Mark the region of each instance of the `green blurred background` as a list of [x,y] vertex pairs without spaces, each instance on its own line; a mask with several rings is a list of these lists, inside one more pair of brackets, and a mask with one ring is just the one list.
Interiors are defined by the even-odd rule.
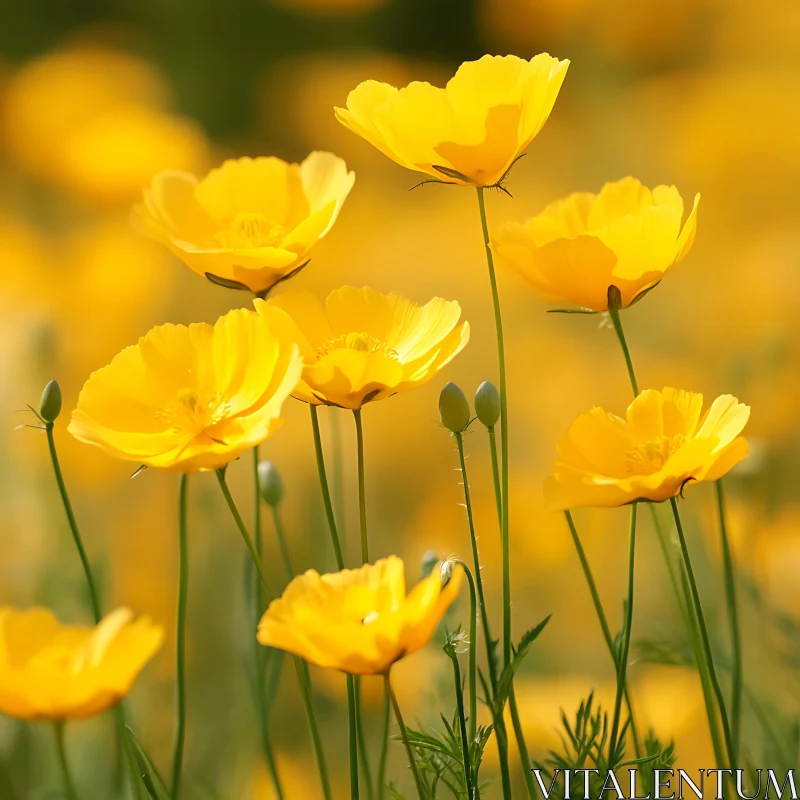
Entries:
[[[456,188],[430,186],[407,192],[417,180],[336,123],[332,111],[362,79],[445,82],[461,62],[489,52],[530,57],[542,50],[573,61],[551,119],[508,179],[512,195],[490,196],[490,224],[531,216],[555,198],[631,174],[648,184],[675,183],[685,199],[702,192],[696,246],[681,267],[625,318],[641,386],[678,386],[707,394],[731,392],[752,406],[750,459],[728,481],[745,608],[748,686],[781,738],[798,709],[797,570],[800,565],[799,418],[800,343],[800,4],[787,0],[756,6],[743,0],[459,0],[163,0],[29,1],[0,8],[0,604],[47,604],[66,622],[89,622],[82,577],[58,501],[41,433],[15,428],[51,376],[64,388],[65,412],[57,427],[58,445],[92,560],[101,573],[106,606],[126,604],[165,625],[168,641],[130,696],[136,729],[161,768],[169,762],[172,742],[177,480],[151,470],[129,482],[130,468],[66,436],[66,419],[87,376],[157,323],[208,320],[249,300],[201,280],[161,248],[130,230],[127,213],[154,172],[171,167],[201,173],[228,157],[271,154],[299,162],[313,149],[332,150],[357,172],[356,185],[336,225],[292,287],[324,294],[344,283],[400,292],[421,303],[435,295],[460,300],[473,340],[441,376],[421,389],[366,408],[367,492],[374,554],[401,554],[413,577],[425,551],[466,555],[468,539],[454,444],[435,422],[438,391],[453,379],[470,395],[483,378],[495,380],[494,329],[474,197]],[[596,404],[622,413],[629,393],[612,331],[596,319],[546,315],[547,306],[511,274],[500,274],[509,345],[515,631],[518,635],[552,611],[553,620],[524,667],[518,692],[533,751],[555,746],[559,707],[572,710],[593,686],[607,703],[614,677],[563,520],[542,509],[541,482],[552,464],[557,439],[576,414]],[[210,475],[192,478],[187,798],[272,798],[260,761],[255,714],[245,672],[251,649],[251,623],[245,612],[242,546]],[[680,660],[686,646],[654,538],[643,522],[632,674],[641,716],[678,744],[679,765],[691,768],[712,764],[699,685],[690,668],[647,662]],[[280,467],[288,490],[284,514],[299,567],[334,568],[318,492],[307,410],[291,400],[283,429],[261,449]],[[49,730],[0,718],[0,798],[38,798],[57,783]],[[289,799],[320,797],[293,675],[286,669],[271,726]],[[588,511],[576,514],[615,630],[622,616],[626,514]],[[725,660],[726,633],[711,489],[692,488],[685,506],[719,654]],[[435,725],[439,708],[449,713],[448,662],[434,645],[398,667],[398,691],[410,719]],[[335,409],[321,409],[324,432],[349,553],[357,550],[353,420]],[[499,551],[486,441],[478,431],[466,437],[487,587],[495,613],[499,608]],[[86,797],[113,798],[111,721],[104,718],[70,727],[69,747]],[[347,795],[344,676],[313,672],[338,799]],[[745,746],[756,764],[768,758],[763,727],[748,704]],[[250,519],[253,495],[247,463],[229,469],[235,496]],[[267,513],[263,514],[276,583],[283,582]],[[402,748],[393,742],[390,775],[404,779]],[[378,730],[379,689],[367,690],[371,726]]]

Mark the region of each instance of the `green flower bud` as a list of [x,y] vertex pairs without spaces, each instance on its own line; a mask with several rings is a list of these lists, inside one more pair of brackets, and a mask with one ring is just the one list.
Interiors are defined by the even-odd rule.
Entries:
[[468,402],[462,390],[454,382],[449,382],[442,389],[439,400],[439,411],[442,424],[455,435],[464,431],[470,422],[470,410]]
[[52,423],[59,417],[62,407],[62,396],[59,384],[55,380],[51,380],[45,387],[40,402],[40,415],[47,423]]
[[270,506],[274,508],[278,506],[282,501],[284,496],[284,487],[279,472],[273,463],[267,460],[262,460],[258,466],[258,474],[260,494],[263,500]]
[[438,554],[433,550],[429,550],[424,553],[421,564],[421,578],[424,579],[430,576],[433,570],[440,561]]
[[488,381],[484,381],[479,386],[475,396],[475,408],[477,417],[484,426],[488,428],[494,427],[499,419],[501,411],[500,396],[494,385]]

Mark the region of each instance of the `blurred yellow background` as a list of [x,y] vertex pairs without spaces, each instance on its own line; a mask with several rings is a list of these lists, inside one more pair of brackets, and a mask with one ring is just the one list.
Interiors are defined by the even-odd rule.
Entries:
[[[343,284],[395,291],[422,303],[436,295],[460,301],[473,332],[469,346],[435,381],[364,410],[371,542],[374,557],[397,553],[416,571],[425,551],[467,555],[468,537],[454,442],[437,424],[437,394],[452,379],[471,397],[481,380],[496,380],[494,329],[477,212],[472,192],[434,185],[407,191],[417,180],[336,122],[332,110],[360,80],[372,78],[400,85],[419,78],[441,85],[462,61],[490,52],[527,57],[544,50],[573,62],[550,121],[508,178],[509,191],[489,196],[490,225],[534,215],[553,199],[632,174],[648,185],[675,184],[685,198],[702,193],[696,244],[687,259],[645,300],[624,315],[641,386],[680,386],[712,397],[728,391],[752,406],[750,458],[727,481],[745,611],[747,690],[780,734],[798,708],[800,523],[800,48],[800,4],[787,0],[759,6],[739,0],[239,0],[223,3],[108,0],[69,7],[52,0],[32,0],[0,11],[0,604],[48,604],[63,620],[89,622],[83,579],[58,500],[42,433],[18,426],[50,377],[62,383],[65,413],[55,428],[65,473],[107,606],[125,604],[165,625],[168,642],[131,695],[136,730],[162,768],[172,752],[177,479],[151,470],[130,481],[131,467],[66,436],[66,420],[85,378],[157,323],[208,321],[251,298],[204,281],[127,224],[130,207],[155,171],[175,168],[201,173],[227,157],[268,154],[299,162],[313,149],[332,150],[356,172],[356,183],[338,221],[291,287],[323,294]],[[552,465],[558,437],[577,414],[597,404],[622,413],[630,391],[612,330],[593,316],[557,316],[514,275],[500,273],[508,349],[512,473],[511,504],[515,638],[550,612],[554,618],[525,663],[518,692],[529,745],[539,758],[554,745],[560,707],[571,713],[594,686],[601,700],[612,692],[612,669],[563,519],[544,510],[540,483]],[[242,578],[245,553],[212,477],[200,475],[191,485],[190,536],[188,798],[271,798],[259,751],[255,713],[244,672],[251,644]],[[648,519],[643,525],[631,676],[643,719],[676,740],[680,766],[711,766],[699,681],[689,668],[645,664],[655,642],[685,651],[682,629]],[[306,407],[289,400],[283,429],[261,449],[280,469],[287,488],[283,513],[298,567],[332,569]],[[32,798],[56,781],[49,732],[0,718],[0,798]],[[627,524],[624,510],[576,513],[614,630],[621,625]],[[726,634],[712,487],[690,488],[684,508],[715,639],[725,653]],[[317,797],[310,746],[294,683],[287,672],[271,725],[289,798]],[[448,662],[434,645],[398,667],[397,688],[409,719],[436,725],[439,708],[450,708]],[[350,413],[322,407],[320,414],[347,549],[357,551],[354,430]],[[486,438],[476,430],[466,440],[489,603],[499,612],[500,556]],[[313,673],[334,783],[347,787],[344,677]],[[100,752],[112,761],[107,718],[75,726],[69,737],[79,781],[91,785]],[[253,503],[249,464],[234,462],[229,471],[233,492],[248,514]],[[760,765],[764,731],[750,702],[745,707],[746,753]],[[270,521],[264,513],[269,567],[283,586]],[[393,741],[389,775],[405,773],[402,747]],[[368,721],[378,731],[380,702]]]

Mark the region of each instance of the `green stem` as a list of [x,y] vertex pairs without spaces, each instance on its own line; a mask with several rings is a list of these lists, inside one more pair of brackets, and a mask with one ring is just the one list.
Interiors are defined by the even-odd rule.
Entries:
[[283,563],[289,580],[290,580],[296,575],[288,546],[284,527],[278,506],[272,506],[272,513],[274,525]]
[[[102,612],[99,600],[99,596],[90,563],[84,545],[62,473],[54,439],[54,423],[46,422],[45,427],[50,457],[60,496],[70,529],[83,569],[89,594],[94,621],[96,625],[102,620]],[[117,731],[118,747],[124,752],[134,793],[137,798],[141,797],[138,769],[125,732],[125,708],[120,704],[113,709]]]
[[361,546],[362,564],[369,563],[369,552],[367,530],[366,501],[365,494],[365,471],[363,431],[361,413],[361,409],[354,409],[353,413],[355,421],[357,440],[358,488]]
[[631,507],[629,544],[628,583],[628,593],[626,607],[626,616],[624,624],[617,673],[617,685],[614,710],[609,749],[609,761],[612,766],[617,763],[615,757],[620,724],[623,694],[626,687],[626,680],[629,651],[632,633],[634,594],[636,529],[638,503],[634,502]]
[[418,800],[426,800],[426,794],[423,786],[414,755],[408,736],[406,728],[398,701],[392,687],[389,672],[385,673],[385,683],[386,691],[390,698],[394,711],[396,719],[408,758],[410,768],[414,778]]
[[454,682],[462,747],[462,761],[468,800],[473,800],[474,796],[472,782],[472,775],[469,750],[469,740],[467,736],[466,724],[461,677],[458,657],[454,648],[448,647],[445,651],[451,660],[453,666]]
[[716,480],[716,493],[719,515],[724,565],[725,585],[730,626],[731,642],[733,659],[732,670],[731,734],[732,740],[731,763],[738,766],[738,754],[740,742],[740,724],[743,686],[742,653],[734,565],[727,531],[724,492],[721,480]]
[[[616,674],[619,670],[619,662],[613,639],[591,568],[573,519],[571,514],[567,509],[564,513],[584,575],[597,615],[604,639],[615,669]],[[624,690],[624,694],[629,712],[631,732],[637,757],[642,754],[635,722],[632,703],[627,685]]]
[[349,726],[350,786],[350,792],[351,800],[358,800],[359,794],[358,751],[358,741],[357,704],[355,694],[355,685],[354,676],[347,674],[347,681],[348,710]]
[[54,727],[55,733],[57,754],[63,777],[64,786],[68,800],[78,800],[78,795],[71,773],[66,755],[64,736],[64,722],[55,722]]
[[[263,753],[267,768],[278,800],[283,800],[284,795],[274,756],[269,729],[269,712],[265,683],[265,664],[266,652],[254,638],[252,643],[254,648],[253,652],[255,672],[255,690]],[[254,542],[256,551],[261,558],[262,551],[261,501],[259,475],[260,448],[257,444],[253,449],[254,502]],[[263,595],[260,581],[255,577],[253,585],[255,629],[264,610]]]
[[230,492],[225,475],[225,468],[215,470],[220,488],[239,531],[244,541],[261,580],[262,585],[268,603],[276,596],[271,588],[258,552],[239,512]]
[[177,623],[176,699],[177,709],[177,719],[172,768],[172,799],[177,800],[180,796],[185,739],[186,715],[185,641],[188,587],[188,570],[187,504],[188,476],[182,473],[179,484],[179,581]]
[[[321,782],[325,799],[331,800],[331,793],[324,753],[312,701],[310,675],[307,664],[295,655],[293,659],[303,701],[311,732]],[[259,556],[231,494],[225,476],[225,468],[216,470],[219,484],[233,518],[244,540],[254,564],[261,579],[266,601],[270,602],[274,597]]]
[[[529,795],[532,800],[536,797],[536,791],[531,764],[517,703],[513,683],[509,695],[509,705],[512,723],[514,729],[524,777]],[[489,426],[487,430],[489,437],[493,482],[497,515],[502,533],[502,494],[495,433],[494,426]],[[511,606],[506,606],[509,610]]]
[[468,581],[470,596],[469,659],[469,711],[470,741],[474,741],[477,727],[477,610],[475,582],[469,567],[462,561],[457,561],[464,571]]
[[363,724],[362,706],[361,699],[361,682],[360,677],[355,676],[354,681],[354,692],[356,716],[358,740],[357,741],[359,752],[359,762],[363,776],[364,783],[366,787],[366,795],[368,800],[372,800],[373,796],[371,768],[369,763],[368,752]]
[[712,686],[716,697],[723,729],[724,738],[729,762],[734,751],[729,721],[723,694],[714,665],[710,641],[688,548],[684,534],[677,503],[674,497],[670,499],[683,559],[697,621],[702,649],[697,655],[702,656],[705,660]]
[[344,570],[344,561],[336,524],[325,465],[317,409],[314,404],[309,404],[317,465],[324,506],[329,529],[337,565],[339,570]]
[[[497,667],[482,582],[480,559],[477,542],[463,443],[463,436],[460,432],[453,435],[456,440],[463,485],[473,560],[474,575],[487,655],[490,683],[493,695],[496,693],[498,680]],[[504,797],[511,798],[510,781],[507,747],[507,738],[502,732],[497,738],[500,766],[504,793]]]
[[380,756],[379,760],[377,782],[377,794],[378,800],[383,800],[384,794],[386,766],[388,751],[391,715],[391,703],[389,694],[384,686],[384,698],[383,721]]
[[71,533],[82,564],[89,592],[91,605],[94,617],[95,623],[99,623],[102,617],[98,593],[87,554],[82,539],[67,490],[61,469],[55,445],[53,430],[54,426],[52,422],[48,422],[45,427],[52,464],[59,490]]
[[510,581],[509,526],[509,446],[508,413],[504,339],[499,295],[487,221],[483,187],[478,187],[477,192],[482,231],[492,294],[493,307],[497,342],[501,415],[501,488],[503,512],[501,530],[501,539],[503,551],[503,662],[505,668],[511,661],[511,614]]
[[609,304],[609,315],[623,352],[630,381],[634,396],[638,396],[639,390],[629,350],[623,329],[618,309]]

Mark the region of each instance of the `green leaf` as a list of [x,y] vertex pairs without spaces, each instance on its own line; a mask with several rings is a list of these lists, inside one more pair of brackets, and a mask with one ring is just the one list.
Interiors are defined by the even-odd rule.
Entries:
[[138,764],[143,783],[152,800],[170,800],[170,795],[163,780],[147,754],[142,747],[132,729],[126,725],[126,732]]
[[249,287],[240,282],[215,275],[209,272],[205,272],[205,277],[214,284],[225,288],[237,290],[250,291]]

